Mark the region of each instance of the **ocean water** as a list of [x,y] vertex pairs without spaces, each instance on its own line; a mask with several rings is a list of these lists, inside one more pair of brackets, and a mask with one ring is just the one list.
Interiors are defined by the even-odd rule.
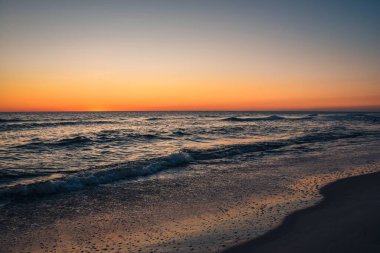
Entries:
[[286,216],[293,212],[310,206],[321,200],[319,189],[326,184],[346,177],[380,171],[380,113],[282,112],[90,112],[84,113],[0,113],[0,252],[163,252],[222,252],[227,248],[253,239],[278,226]]
[[120,181],[148,177],[163,171],[175,175],[190,165],[217,161],[221,163],[238,162],[241,155],[249,154],[252,159],[258,159],[262,156],[269,156],[282,152],[304,152],[326,148],[329,143],[358,143],[378,142],[380,137],[380,113],[270,112],[98,112],[70,113],[0,113],[0,200],[8,201],[16,198],[54,194],[79,190],[103,184],[112,184]]

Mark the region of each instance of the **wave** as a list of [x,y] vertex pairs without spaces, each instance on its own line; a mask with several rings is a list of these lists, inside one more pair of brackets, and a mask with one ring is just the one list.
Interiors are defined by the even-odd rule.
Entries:
[[[21,184],[6,188],[0,188],[0,198],[13,199],[21,197],[34,197],[56,193],[78,190],[90,186],[95,186],[101,184],[110,183],[118,180],[127,179],[133,179],[139,177],[145,177],[170,168],[178,168],[193,162],[216,159],[227,158],[247,153],[271,151],[293,145],[330,141],[347,138],[356,138],[365,134],[358,132],[347,132],[345,133],[314,133],[293,138],[276,140],[264,142],[259,142],[221,146],[207,149],[184,149],[176,153],[161,157],[146,160],[142,160],[89,169],[71,174],[62,178],[47,181],[28,184]],[[82,141],[84,140],[74,138],[69,141],[72,142]],[[59,142],[64,143],[69,140]]]
[[64,148],[81,147],[98,143],[105,143],[117,141],[119,142],[126,141],[132,142],[135,141],[146,141],[158,139],[172,139],[168,136],[163,136],[155,133],[149,134],[130,133],[118,130],[105,130],[90,136],[77,136],[64,138],[56,140],[50,140],[32,139],[31,142],[24,144],[15,146],[14,148],[32,149],[45,148]]
[[345,121],[361,121],[375,123],[379,123],[380,121],[380,117],[378,113],[337,113],[335,114],[324,114],[318,115],[318,118],[322,120]]
[[128,137],[130,139],[149,139],[147,140],[152,139],[171,139],[170,137],[164,136],[157,134],[129,134]]
[[193,159],[186,154],[182,153],[176,153],[168,156],[150,160],[148,161],[132,162],[124,164],[118,164],[105,169],[95,170],[88,170],[64,177],[64,178],[29,184],[19,184],[12,187],[0,189],[0,199],[15,199],[25,197],[36,197],[58,193],[82,189],[86,187],[113,182],[117,180],[128,178],[134,178],[148,176],[168,168],[178,167],[178,166],[187,164]]
[[0,118],[0,123],[8,123],[19,122],[23,122],[28,121],[30,120],[26,120],[18,118],[10,118],[6,119],[4,118]]
[[78,137],[68,138],[62,139],[54,143],[49,143],[52,145],[62,146],[73,145],[79,145],[89,143],[92,141],[90,138],[85,137],[81,136],[76,136]]
[[185,132],[187,131],[181,130],[175,130],[177,131],[173,131],[171,135],[172,136],[179,137],[183,136],[187,136],[192,135],[192,134]]
[[262,121],[260,120],[280,120],[284,118],[279,116],[274,115],[273,116],[261,117],[252,117],[248,118],[236,117],[230,117],[222,119],[224,121],[241,122]]
[[92,139],[82,136],[75,136],[77,137],[65,138],[57,140],[47,141],[48,140],[43,141],[39,139],[35,139],[28,143],[16,146],[14,147],[19,148],[30,149],[41,148],[45,148],[64,147],[73,146],[73,145],[77,146],[81,146],[92,143]]
[[150,118],[145,119],[148,121],[154,121],[163,120],[163,118],[159,117],[152,117]]
[[310,134],[294,138],[288,139],[275,140],[266,142],[259,142],[243,144],[239,144],[229,145],[212,149],[204,150],[186,150],[187,153],[191,155],[194,159],[199,160],[217,159],[246,153],[259,152],[272,150],[282,148],[293,145],[302,144],[331,141],[340,139],[353,138],[358,137],[363,135],[363,133],[357,132],[352,132],[350,133],[337,133],[333,134],[329,133],[318,133]]
[[87,125],[108,124],[116,123],[113,121],[57,121],[59,122],[55,122],[27,123],[22,123],[0,125],[0,131],[9,131],[20,130],[38,128],[57,127],[62,126],[66,126]]
[[204,115],[200,114],[202,115],[198,115],[198,117],[203,118],[217,118],[221,116],[219,115],[214,115],[210,114]]
[[304,117],[287,117],[275,115],[270,115],[272,116],[260,117],[230,117],[222,119],[222,121],[240,122],[244,122],[263,121],[268,121],[287,120],[303,120],[312,119],[313,117],[312,115]]

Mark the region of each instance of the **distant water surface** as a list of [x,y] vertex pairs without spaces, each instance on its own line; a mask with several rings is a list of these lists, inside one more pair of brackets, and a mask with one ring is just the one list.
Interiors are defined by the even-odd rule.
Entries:
[[296,149],[303,150],[322,148],[324,143],[343,142],[347,145],[354,141],[359,142],[378,141],[380,136],[380,113],[367,113],[265,112],[86,112],[82,113],[0,113],[0,200],[32,195],[43,195],[75,190],[95,185],[149,176],[167,169],[174,174],[192,164],[223,159],[227,162],[243,154],[271,155],[271,152],[290,152]]

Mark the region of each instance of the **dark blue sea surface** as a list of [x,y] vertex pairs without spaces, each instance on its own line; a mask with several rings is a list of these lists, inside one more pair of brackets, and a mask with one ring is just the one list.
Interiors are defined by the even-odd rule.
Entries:
[[241,155],[250,155],[252,160],[264,155],[269,156],[277,152],[306,152],[310,150],[326,149],[331,142],[349,146],[355,143],[380,142],[380,113],[282,112],[100,112],[66,112],[64,113],[0,113],[0,199],[10,199],[30,195],[37,196],[82,189],[86,187],[149,176],[159,172],[168,170],[174,174],[181,170],[186,170],[187,165],[217,161],[222,162],[237,161]]

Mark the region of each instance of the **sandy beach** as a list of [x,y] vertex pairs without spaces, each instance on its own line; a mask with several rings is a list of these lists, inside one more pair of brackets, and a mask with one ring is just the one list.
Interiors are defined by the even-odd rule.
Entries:
[[257,253],[266,252],[332,252],[336,253],[359,252],[380,252],[380,173],[373,173],[371,174],[358,176],[340,180],[326,186],[321,189],[321,193],[324,197],[323,201],[317,205],[294,213],[287,217],[279,227],[256,239],[225,251],[226,253],[241,252],[253,252]]

